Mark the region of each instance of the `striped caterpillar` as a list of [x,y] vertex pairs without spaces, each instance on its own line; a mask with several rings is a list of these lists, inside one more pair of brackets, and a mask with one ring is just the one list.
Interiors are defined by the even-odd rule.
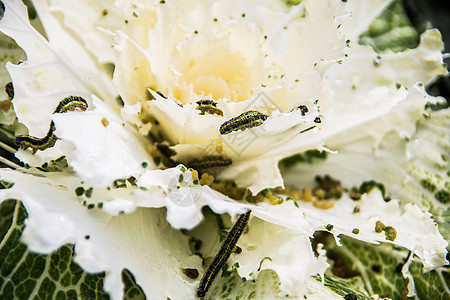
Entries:
[[219,272],[223,267],[227,261],[236,245],[238,240],[243,232],[248,223],[250,217],[251,211],[249,208],[245,214],[240,215],[238,219],[228,234],[221,247],[219,251],[203,276],[200,282],[197,292],[197,297],[204,297],[215,278]]
[[259,126],[269,117],[257,111],[247,111],[225,122],[221,125],[219,130],[220,134],[224,135],[233,132],[231,131],[243,130],[254,127]]
[[[17,136],[15,140],[16,145],[25,150],[25,149],[29,148],[33,149],[33,154],[37,152],[38,150],[42,151],[55,145],[57,138],[54,133],[56,129],[55,125],[53,121],[51,121],[49,130],[45,136],[41,138],[33,137],[35,136],[25,135]],[[82,97],[76,96],[69,96],[60,101],[54,112],[55,113],[64,113],[68,111],[74,111],[75,109],[79,109],[83,111],[87,109],[88,105],[86,101]]]
[[217,103],[215,101],[211,100],[201,100],[196,102],[198,105],[196,108],[196,109],[201,111],[200,115],[205,115],[205,113],[212,114],[212,115],[215,114],[219,116],[223,116],[223,112],[221,109],[217,107]]
[[86,101],[82,97],[76,96],[69,96],[60,101],[57,107],[55,108],[54,113],[64,113],[68,111],[73,111],[77,109],[77,108],[83,111],[87,109],[88,105]]
[[219,155],[217,156],[206,156],[200,159],[194,159],[186,163],[187,166],[196,170],[200,173],[203,173],[207,171],[211,172],[212,171],[217,170],[217,169],[226,167],[232,164],[232,160]]

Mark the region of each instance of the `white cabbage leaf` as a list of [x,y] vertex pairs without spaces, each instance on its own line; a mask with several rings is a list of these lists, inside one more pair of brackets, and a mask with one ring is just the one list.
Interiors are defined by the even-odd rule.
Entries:
[[[35,4],[48,40],[30,25],[24,4],[5,0],[6,12],[0,23],[0,30],[13,38],[27,54],[27,61],[19,65],[7,64],[16,92],[13,103],[18,118],[34,136],[45,136],[51,121],[55,121],[57,141],[55,147],[32,155],[29,151],[19,150],[15,157],[30,165],[32,169],[0,170],[0,178],[15,185],[0,192],[1,201],[12,198],[22,200],[29,214],[23,239],[31,250],[47,253],[67,243],[75,243],[75,260],[88,272],[106,271],[105,288],[115,300],[122,297],[121,270],[130,270],[147,295],[156,298],[193,299],[198,283],[183,274],[182,269],[187,267],[205,271],[199,256],[192,253],[187,236],[180,229],[190,230],[205,242],[204,255],[213,256],[219,244],[216,229],[207,227],[212,217],[204,219],[202,207],[207,206],[215,213],[236,216],[252,208],[249,231],[238,241],[243,253],[232,255],[238,276],[249,279],[279,277],[281,294],[298,297],[319,287],[309,277],[323,273],[328,266],[323,252],[316,258],[309,240],[315,231],[326,230],[331,223],[336,240],[345,235],[370,243],[388,242],[413,251],[429,269],[445,264],[447,242],[440,234],[430,214],[421,210],[425,202],[439,208],[447,207],[430,199],[438,191],[448,191],[447,183],[437,176],[445,167],[443,153],[448,147],[448,118],[445,111],[430,113],[431,117],[417,133],[415,122],[421,119],[426,102],[439,101],[427,95],[422,84],[445,72],[442,63],[440,34],[434,30],[423,32],[418,48],[405,52],[383,54],[380,59],[371,48],[352,43],[347,52],[348,58],[336,61],[344,53],[343,40],[336,29],[344,14],[342,3],[334,1],[323,3],[308,1],[291,8],[272,2],[263,4],[218,1],[209,7],[196,1],[174,1],[170,4],[117,1],[118,8],[111,8],[112,1],[104,1],[91,5],[85,0],[78,10],[71,10],[71,2],[36,0]],[[161,130],[174,145],[176,159],[186,163],[210,147],[233,158],[233,165],[221,175],[249,188],[254,192],[288,183],[300,188],[311,184],[314,174],[329,174],[340,179],[345,186],[359,185],[362,180],[375,179],[383,182],[395,199],[408,202],[415,191],[428,200],[423,203],[402,205],[394,199],[386,204],[380,192],[372,191],[357,202],[361,212],[354,214],[355,203],[346,193],[331,209],[321,210],[308,203],[285,201],[280,205],[240,203],[198,183],[198,174],[181,165],[160,171],[150,154],[152,146],[143,136],[154,127],[140,119],[146,108],[163,125]],[[272,101],[270,115],[262,126],[232,133],[227,138],[251,142],[239,153],[217,132],[220,124],[243,111],[262,108],[265,99]],[[206,41],[218,55],[236,63],[233,67],[245,66],[247,82],[228,76],[234,69],[212,64],[214,68],[225,68],[224,73],[201,77],[202,68],[195,69],[187,62],[205,59],[203,52],[193,51]],[[281,174],[277,162],[288,155],[311,149],[326,150],[325,146],[334,151],[324,162],[298,166]],[[225,117],[199,116],[192,103],[209,95],[195,89],[212,84]],[[80,95],[90,103],[87,111],[52,114],[58,102],[68,95]],[[62,172],[42,172],[36,168],[63,156],[70,167]],[[395,228],[397,235],[392,241],[374,230],[377,220]],[[230,17],[251,19],[257,26],[238,20],[210,30],[215,20]],[[397,174],[413,173],[418,189],[398,188],[410,179]],[[204,14],[187,15],[174,22],[188,6]],[[109,61],[117,64],[113,80],[104,67]],[[423,194],[423,176],[436,187]],[[303,116],[299,109],[292,108],[306,103],[310,111]],[[118,44],[114,46],[120,55],[116,58],[110,48],[114,35]],[[119,113],[116,96],[120,93],[125,105]],[[82,26],[75,26],[80,13],[87,22]],[[276,68],[266,65],[265,54],[273,55],[266,60],[275,63]],[[314,122],[317,117],[322,117],[322,125]],[[266,25],[270,16],[275,26]],[[224,47],[234,47],[231,55]],[[323,287],[318,294],[330,292]],[[189,75],[189,68],[199,72]],[[168,100],[155,92],[162,92]]]

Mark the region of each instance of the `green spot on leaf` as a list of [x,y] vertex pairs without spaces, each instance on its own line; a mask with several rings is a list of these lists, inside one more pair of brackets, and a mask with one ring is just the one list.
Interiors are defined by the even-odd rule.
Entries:
[[446,204],[450,203],[450,193],[448,191],[444,190],[439,190],[435,195],[435,199],[441,203]]
[[382,197],[385,198],[385,188],[383,184],[375,181],[373,180],[369,180],[371,181],[364,181],[359,188],[360,195],[361,194],[367,193],[370,191],[375,187],[379,189],[382,194]]
[[422,179],[421,181],[420,179],[420,185],[425,189],[432,193],[436,191],[437,188],[435,184],[434,184],[430,181],[426,179]]

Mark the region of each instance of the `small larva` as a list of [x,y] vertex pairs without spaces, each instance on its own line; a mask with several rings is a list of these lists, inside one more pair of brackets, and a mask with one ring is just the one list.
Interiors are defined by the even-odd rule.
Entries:
[[205,113],[211,114],[215,114],[219,116],[223,116],[223,112],[221,109],[217,107],[217,103],[215,101],[211,100],[202,100],[195,102],[199,105],[195,108],[198,110],[200,110],[201,114],[200,112],[201,115],[205,115]]
[[228,158],[226,158],[222,156],[206,156],[200,159],[194,159],[186,163],[187,167],[192,168],[198,171],[201,173],[212,170],[226,167],[232,164],[232,160]]
[[228,234],[221,247],[219,251],[203,276],[200,282],[197,292],[197,297],[204,297],[218,273],[223,267],[226,262],[230,256],[237,243],[237,242],[248,223],[250,217],[251,211],[249,208],[245,214],[240,215],[233,227]]
[[225,122],[221,125],[219,130],[220,134],[224,135],[233,132],[231,131],[243,130],[254,127],[259,126],[269,117],[257,111],[247,111]]
[[88,105],[86,101],[82,97],[78,96],[69,96],[60,101],[58,105],[54,111],[54,113],[64,113],[68,111],[73,111],[78,108],[84,111],[87,109]]
[[[24,135],[16,137],[15,142],[21,149],[33,148],[33,155],[38,150],[42,151],[46,149],[54,146],[58,138],[53,134],[56,129],[55,125],[53,121],[51,121],[49,130],[45,136],[41,138],[36,137],[28,135]],[[86,110],[88,105],[86,101],[82,97],[76,96],[69,96],[60,101],[54,112],[55,113],[64,113],[68,111],[72,111],[78,108],[82,110]]]

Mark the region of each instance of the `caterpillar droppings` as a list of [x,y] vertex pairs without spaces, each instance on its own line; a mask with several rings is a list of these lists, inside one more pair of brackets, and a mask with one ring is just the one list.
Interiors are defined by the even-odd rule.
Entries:
[[299,109],[302,115],[302,116],[306,116],[305,115],[309,110],[306,105],[301,105],[295,108]]

